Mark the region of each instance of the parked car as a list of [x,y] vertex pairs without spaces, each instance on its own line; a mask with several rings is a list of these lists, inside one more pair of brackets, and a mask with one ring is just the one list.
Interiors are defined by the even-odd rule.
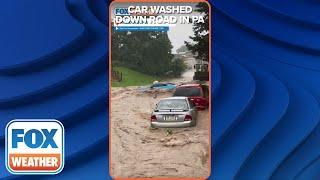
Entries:
[[158,128],[174,128],[187,127],[194,126],[196,125],[197,117],[197,109],[191,100],[190,100],[186,97],[169,97],[171,98],[167,98],[160,100],[160,101],[156,106],[153,112],[152,112],[150,120],[151,120],[151,127]]
[[209,90],[208,85],[200,84],[185,84],[177,87],[173,95],[175,97],[179,97],[179,96],[183,97],[187,97],[194,103],[198,110],[203,110],[209,107]]
[[194,67],[195,71],[194,73],[193,80],[208,81],[209,81],[209,75],[208,64],[195,64]]

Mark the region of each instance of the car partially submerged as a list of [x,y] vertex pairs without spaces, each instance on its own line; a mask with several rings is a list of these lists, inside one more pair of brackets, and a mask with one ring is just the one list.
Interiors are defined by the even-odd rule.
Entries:
[[140,87],[139,86],[138,91],[142,92],[146,92],[156,90],[170,91],[175,89],[177,85],[173,83],[165,82],[156,82],[149,86]]
[[149,87],[152,89],[158,89],[171,90],[176,88],[176,84],[172,83],[164,82],[158,82],[153,84]]
[[158,128],[175,128],[186,127],[195,126],[197,121],[197,109],[193,102],[186,97],[172,97],[168,98],[165,98],[161,100],[160,101],[156,106],[154,110],[151,115],[150,122],[151,120],[151,127]]
[[194,103],[198,110],[204,110],[209,107],[209,89],[208,85],[202,84],[184,84],[177,87],[173,95],[174,97],[178,97],[182,96],[183,97],[187,97]]

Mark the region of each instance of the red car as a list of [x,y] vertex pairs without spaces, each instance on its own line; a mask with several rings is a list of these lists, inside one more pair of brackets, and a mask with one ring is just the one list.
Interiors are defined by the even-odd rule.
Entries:
[[188,97],[194,104],[197,108],[199,110],[203,110],[209,107],[209,89],[207,85],[199,84],[185,84],[177,87],[173,95],[174,96],[181,96]]

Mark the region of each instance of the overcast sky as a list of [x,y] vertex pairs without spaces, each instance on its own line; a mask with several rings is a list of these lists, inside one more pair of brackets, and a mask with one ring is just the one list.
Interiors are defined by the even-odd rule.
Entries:
[[173,48],[172,52],[175,53],[176,53],[176,50],[183,45],[184,45],[184,41],[186,41],[190,42],[192,40],[188,37],[193,35],[193,31],[192,29],[193,25],[191,24],[178,24],[174,27],[169,27],[168,35],[171,42],[173,46]]

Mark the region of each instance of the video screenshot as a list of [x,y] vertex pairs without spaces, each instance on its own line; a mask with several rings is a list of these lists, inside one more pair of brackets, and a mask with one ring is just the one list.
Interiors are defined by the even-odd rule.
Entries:
[[109,6],[110,24],[109,34],[110,40],[110,51],[109,68],[110,66],[110,108],[110,173],[113,178],[207,178],[210,174],[210,155],[211,99],[210,40],[211,34],[210,23],[211,13],[210,5],[205,1],[149,1],[137,2],[115,1]]

